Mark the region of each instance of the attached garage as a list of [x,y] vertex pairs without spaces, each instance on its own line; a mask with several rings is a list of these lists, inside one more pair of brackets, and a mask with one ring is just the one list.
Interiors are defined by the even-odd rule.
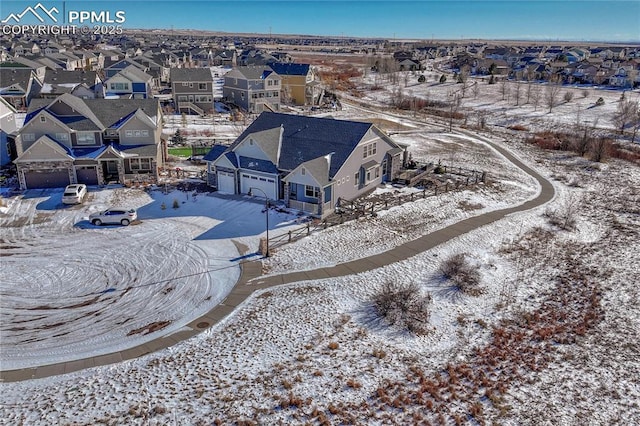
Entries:
[[222,193],[235,194],[235,180],[234,173],[230,172],[222,171],[217,171],[217,183],[218,191]]
[[[275,177],[267,177],[244,172],[241,173],[241,194],[247,194],[251,188],[257,188],[255,196],[262,196],[266,195],[269,199],[278,199],[277,184]],[[264,192],[263,194],[260,190]]]
[[98,174],[96,166],[75,166],[76,174],[78,183],[83,183],[87,185],[98,185]]
[[69,170],[39,170],[37,171],[25,171],[24,174],[26,189],[43,188],[62,188],[70,184]]

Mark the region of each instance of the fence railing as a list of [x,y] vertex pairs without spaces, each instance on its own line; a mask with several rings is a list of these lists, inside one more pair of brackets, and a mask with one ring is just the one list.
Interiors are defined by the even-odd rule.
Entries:
[[[424,185],[422,190],[399,196],[395,195],[381,196],[375,199],[368,198],[353,200],[338,200],[338,206],[334,214],[322,220],[314,220],[299,228],[291,230],[284,234],[270,238],[269,243],[270,250],[298,240],[315,232],[367,215],[374,216],[380,211],[409,202],[464,188],[486,181],[486,173],[462,168],[456,168],[460,177],[452,182],[448,181],[439,183],[432,180],[423,179]],[[473,172],[466,175],[461,173],[462,171]]]

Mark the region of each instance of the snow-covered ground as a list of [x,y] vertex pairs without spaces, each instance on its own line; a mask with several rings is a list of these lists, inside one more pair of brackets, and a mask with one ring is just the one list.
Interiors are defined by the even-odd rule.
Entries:
[[[61,204],[62,190],[31,190],[22,195],[10,198],[0,217],[2,229],[2,278],[1,282],[2,348],[0,362],[6,370],[75,360],[125,349],[174,332],[208,311],[223,299],[238,279],[240,255],[233,241],[245,244],[251,253],[256,251],[259,237],[265,230],[263,204],[241,197],[227,199],[175,190],[166,193],[160,188],[150,191],[115,187],[102,189],[91,187],[88,199],[83,205],[65,206]],[[110,206],[118,206],[138,209],[138,221],[127,227],[113,226],[94,227],[87,220],[89,215]],[[270,210],[270,224],[274,233],[297,217]]]
[[[640,318],[637,288],[640,242],[640,171],[637,166],[615,160],[601,165],[568,153],[543,152],[519,140],[519,136],[498,126],[484,136],[509,148],[527,163],[554,180],[557,196],[549,205],[510,216],[406,260],[356,275],[289,285],[257,292],[220,324],[195,337],[159,352],[126,362],[45,379],[1,384],[0,424],[185,424],[306,424],[376,424],[461,423],[631,425],[640,417],[640,388],[635,378],[640,376]],[[443,132],[442,124],[416,129],[409,116],[403,120],[410,131],[392,136],[410,145],[416,159],[452,161],[489,171],[495,183],[392,208],[367,221],[346,223],[280,248],[266,264],[272,271],[310,268],[339,262],[396,245],[450,221],[528,199],[538,191],[533,181],[474,137]],[[170,207],[177,193],[166,196],[166,210],[158,208],[160,192],[129,201],[140,209],[141,224],[123,228],[73,227],[90,211],[79,211],[64,219],[73,209],[54,210],[66,232],[115,236],[120,241],[146,229],[153,237],[153,222],[162,222],[164,234],[176,227],[186,235],[172,244],[195,253],[202,243],[224,264],[239,254],[228,240],[239,240],[254,250],[262,227],[260,204],[242,202],[238,208],[227,205],[228,199],[202,209],[205,197],[187,200],[176,211]],[[415,283],[432,297],[429,334],[417,337],[374,320],[372,298],[386,282]],[[474,297],[451,290],[438,271],[443,258],[465,252],[480,271],[482,292]],[[32,198],[38,201],[18,200],[8,207],[9,215],[23,208],[36,212],[15,215],[32,218],[28,224],[9,229],[14,240],[37,243],[40,232],[50,244],[59,244],[45,229],[56,226],[54,221],[44,222],[52,198]],[[576,229],[564,231],[550,224],[545,213],[565,210],[569,206],[575,207]],[[584,313],[593,316],[567,338],[562,332],[567,317]],[[37,245],[38,263],[63,256]],[[353,119],[366,113],[359,109],[347,107],[335,115]],[[109,288],[98,280],[81,295]],[[223,216],[231,223],[227,229],[212,226]],[[294,225],[289,216],[282,216],[282,230]],[[43,269],[44,283],[60,287]],[[157,289],[140,296],[155,301]],[[586,300],[580,297],[583,288],[594,290]],[[528,125],[546,127],[532,116]],[[87,243],[81,253],[92,253],[94,247]],[[38,297],[52,304],[47,291]],[[253,209],[240,215],[235,208]],[[233,224],[241,215],[248,221]],[[218,244],[227,251],[213,252]],[[510,346],[527,350],[509,352]],[[567,107],[566,122],[573,120]],[[188,208],[199,209],[184,216]],[[146,214],[146,205],[156,206]],[[165,279],[176,278],[166,271]],[[484,102],[500,104],[495,98]]]

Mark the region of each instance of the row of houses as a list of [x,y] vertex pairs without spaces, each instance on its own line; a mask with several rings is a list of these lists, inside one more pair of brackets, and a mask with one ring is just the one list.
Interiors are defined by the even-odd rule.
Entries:
[[121,98],[146,99],[154,97],[172,101],[177,112],[205,114],[212,110],[214,100],[224,99],[245,111],[260,112],[265,109],[278,110],[282,102],[297,105],[313,104],[321,93],[315,70],[307,64],[285,63],[270,63],[270,65],[205,68],[165,68],[154,74],[143,61],[128,58],[115,62],[102,70],[94,71],[81,69],[75,70],[51,69],[33,62],[18,58],[0,64],[0,96],[19,110],[26,110],[33,98],[54,98],[66,92],[85,99],[104,98]]
[[[406,147],[394,141],[385,133],[370,123],[269,112],[262,112],[230,146],[214,145],[204,158],[207,163],[207,184],[222,193],[245,194],[258,189],[271,200],[278,200],[288,207],[321,217],[331,214],[342,200],[351,200],[371,191],[382,182],[396,179],[407,158]],[[17,155],[14,161],[21,189],[62,187],[74,183],[93,185],[135,182],[155,182],[166,161],[166,142],[162,136],[162,110],[158,99],[82,99],[71,94],[63,94],[54,99],[36,99],[30,104],[22,129],[7,136],[4,129],[11,129],[10,120],[15,111],[5,100],[0,105],[0,118],[3,130],[2,137],[13,138]]]

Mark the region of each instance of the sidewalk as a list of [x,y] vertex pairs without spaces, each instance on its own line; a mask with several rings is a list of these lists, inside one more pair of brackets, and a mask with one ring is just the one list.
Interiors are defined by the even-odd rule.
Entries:
[[379,254],[330,267],[259,278],[262,274],[262,266],[260,261],[245,262],[241,266],[241,275],[237,283],[224,301],[215,307],[211,311],[188,324],[190,330],[178,332],[123,351],[85,359],[32,368],[6,371],[0,371],[0,381],[9,382],[48,377],[72,372],[91,367],[106,365],[136,358],[166,348],[195,335],[219,322],[231,313],[255,291],[283,284],[300,281],[345,276],[379,268],[414,256],[473,230],[499,220],[512,213],[524,211],[543,205],[554,197],[555,192],[552,184],[532,169],[524,164],[508,151],[489,141],[483,140],[518,167],[537,180],[541,188],[539,195],[535,198],[516,206],[490,212],[466,219]]

